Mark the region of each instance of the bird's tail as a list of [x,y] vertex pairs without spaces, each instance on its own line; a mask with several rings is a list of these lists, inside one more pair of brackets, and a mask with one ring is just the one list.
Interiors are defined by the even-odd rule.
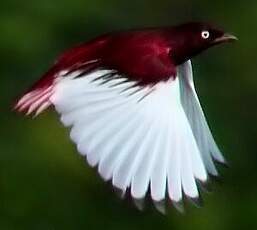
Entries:
[[47,73],[43,75],[41,79],[38,81],[17,100],[14,107],[14,110],[25,113],[27,115],[35,114],[33,115],[36,116],[42,112],[46,109],[52,104],[50,100],[51,95],[52,96],[56,78],[56,74],[57,72],[55,68],[53,66]]

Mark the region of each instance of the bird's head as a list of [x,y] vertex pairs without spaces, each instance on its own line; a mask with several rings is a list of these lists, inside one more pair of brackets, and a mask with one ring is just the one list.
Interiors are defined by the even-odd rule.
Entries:
[[226,33],[222,30],[214,26],[207,23],[191,22],[193,23],[188,23],[177,26],[172,28],[170,34],[173,38],[171,42],[171,48],[172,46],[171,53],[172,58],[176,64],[180,64],[186,61],[194,56],[211,47],[218,44],[229,42],[237,40],[237,38],[230,34]]

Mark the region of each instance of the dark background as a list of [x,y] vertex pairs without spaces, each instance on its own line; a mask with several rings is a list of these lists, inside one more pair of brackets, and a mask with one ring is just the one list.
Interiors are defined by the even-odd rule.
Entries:
[[[17,230],[114,229],[147,229],[200,230],[257,229],[257,156],[256,151],[257,129],[257,1],[218,0],[214,1],[186,0],[148,0],[142,1],[59,0],[24,1],[10,0],[1,2],[0,13],[0,124],[1,131],[0,146],[0,230]],[[62,127],[55,113],[51,110],[35,119],[28,119],[11,111],[11,107],[17,97],[38,78],[51,65],[58,54],[69,47],[103,33],[115,30],[147,26],[170,25],[191,20],[210,21],[237,35],[241,41],[237,43],[211,49],[193,60],[196,84],[204,109],[217,141],[231,165],[229,169],[220,168],[221,176],[221,183],[214,183],[214,193],[204,194],[205,206],[199,209],[187,204],[185,216],[180,214],[172,207],[166,216],[162,216],[150,206],[143,212],[138,211],[129,201],[120,201],[112,190],[110,186],[104,183],[76,152],[74,145],[69,141],[68,130]]]

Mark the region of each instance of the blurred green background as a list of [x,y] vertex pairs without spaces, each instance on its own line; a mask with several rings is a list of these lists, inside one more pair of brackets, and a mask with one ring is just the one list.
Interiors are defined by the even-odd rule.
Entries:
[[[106,1],[94,0],[46,0],[42,1],[30,0],[25,1],[10,0],[1,2],[0,13],[0,73],[1,77],[0,92],[0,125],[1,129],[0,150],[0,230],[9,230],[104,229],[153,229],[200,230],[257,229],[257,156],[256,152],[257,134],[257,0],[251,0],[219,0],[215,1],[187,0],[134,0],[126,1],[110,0]],[[11,107],[17,97],[46,71],[58,54],[69,47],[103,33],[115,30],[148,26],[169,25],[192,20],[211,21],[238,36],[240,41],[234,44],[214,48],[194,59],[195,81],[204,109],[217,141],[223,151],[231,166],[228,170],[221,168],[221,183],[214,183],[214,193],[204,195],[205,205],[200,210],[187,204],[185,216],[180,214],[172,207],[166,216],[162,216],[150,206],[143,212],[138,211],[129,200],[121,201],[113,192],[111,186],[103,182],[94,170],[87,166],[84,159],[77,154],[74,145],[69,141],[68,130],[62,127],[55,112],[50,111],[33,120],[24,117],[11,111]]]

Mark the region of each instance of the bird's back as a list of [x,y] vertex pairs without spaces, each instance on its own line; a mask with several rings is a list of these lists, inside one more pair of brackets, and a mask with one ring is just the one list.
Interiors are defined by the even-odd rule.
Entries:
[[41,79],[32,86],[29,91],[39,88],[50,86],[61,71],[66,71],[69,73],[78,70],[82,70],[85,72],[99,68],[114,69],[129,76],[131,79],[136,80],[140,83],[143,84],[153,83],[159,81],[163,78],[165,80],[172,75],[175,75],[176,71],[169,58],[169,51],[168,40],[164,30],[160,29],[147,29],[145,30],[134,30],[122,32],[110,33],[96,38],[88,42],[83,43],[66,51],[59,57],[51,68],[43,75]]

